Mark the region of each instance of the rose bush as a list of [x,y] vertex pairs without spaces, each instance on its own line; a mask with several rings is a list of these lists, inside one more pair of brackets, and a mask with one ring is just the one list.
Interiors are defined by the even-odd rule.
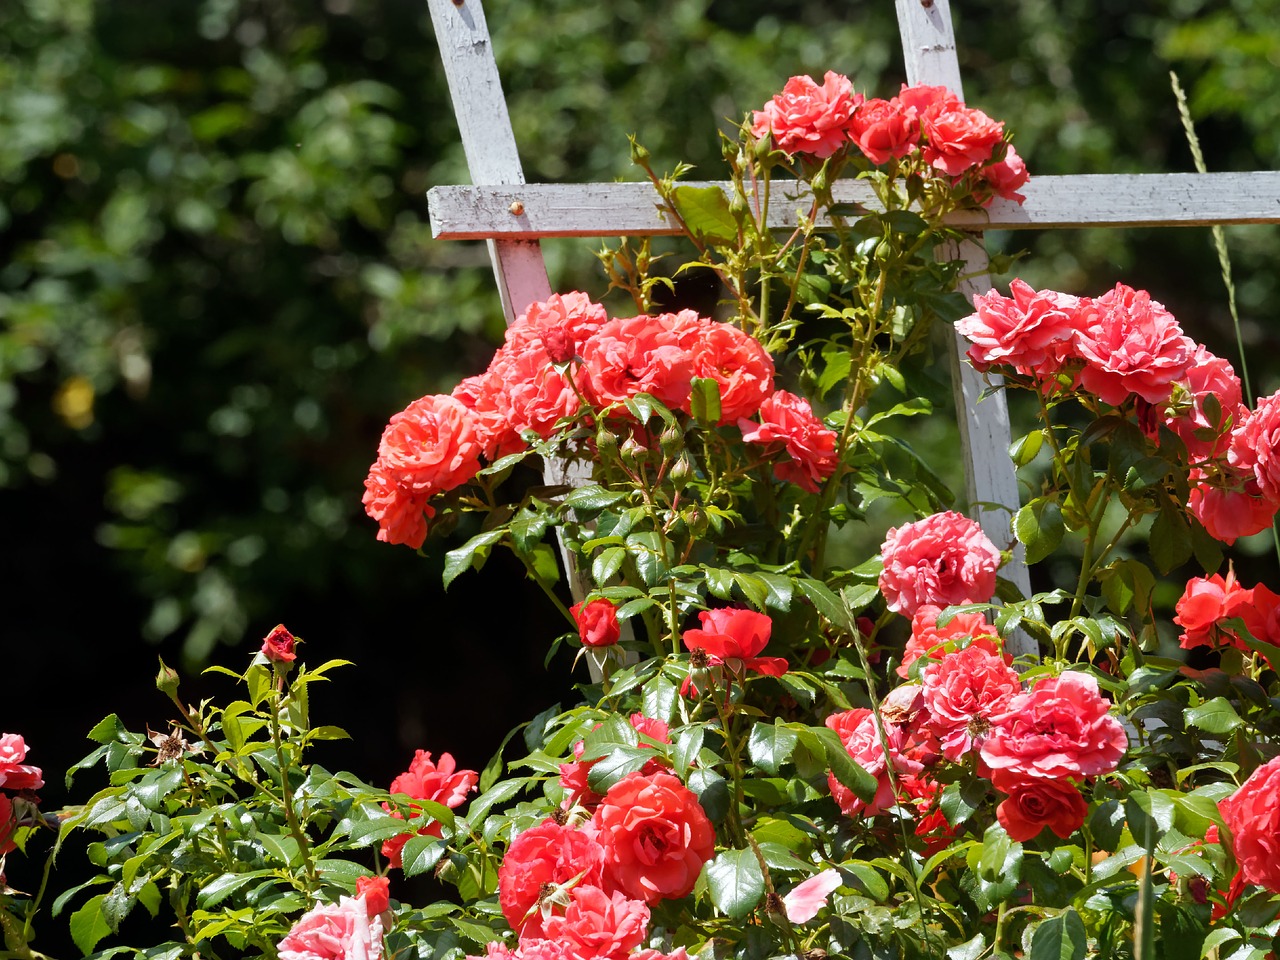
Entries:
[[[107,786],[63,818],[62,831],[93,831],[96,879],[55,899],[86,954],[99,949],[137,906],[174,924],[166,944],[108,946],[97,955],[712,960],[716,957],[1264,958],[1277,948],[1280,594],[1238,580],[1225,548],[1269,525],[1280,505],[1275,396],[1250,404],[1229,363],[1193,341],[1152,294],[1121,284],[1095,297],[1013,285],[964,302],[949,214],[1018,199],[1028,176],[1002,125],[941,87],[905,87],[889,100],[862,97],[842,75],[794,78],[725,145],[729,190],[656,176],[642,147],[633,150],[671,221],[726,290],[719,316],[654,309],[655,257],[627,242],[601,255],[610,282],[636,305],[612,311],[580,291],[556,295],[519,315],[487,369],[446,394],[418,398],[389,420],[364,487],[378,539],[422,549],[437,530],[467,534],[445,557],[445,585],[507,548],[565,617],[564,642],[588,653],[581,702],[551,708],[511,735],[484,770],[465,770],[432,743],[384,791],[312,763],[306,751],[341,730],[311,724],[309,687],[339,663],[309,668],[283,626],[257,647],[231,703],[185,705],[171,670],[156,680],[176,711],[168,733],[134,734],[112,715],[89,734],[99,747],[76,769],[104,766]],[[1035,423],[1009,447],[1028,499],[984,528],[906,437],[905,423],[932,414],[930,373],[951,324],[969,339],[968,360]],[[50,822],[35,805],[42,778],[16,734],[0,737],[0,853],[13,853]],[[4,893],[4,935],[25,950],[41,898]],[[450,886],[448,895],[417,906],[398,899],[416,875]],[[578,486],[526,482],[547,459],[569,465]],[[862,179],[873,201],[837,204],[831,188],[841,176]],[[578,594],[569,599],[554,557],[558,547],[573,561]],[[1010,571],[1026,559],[1036,591],[1024,596]],[[780,234],[769,205],[800,211]]]

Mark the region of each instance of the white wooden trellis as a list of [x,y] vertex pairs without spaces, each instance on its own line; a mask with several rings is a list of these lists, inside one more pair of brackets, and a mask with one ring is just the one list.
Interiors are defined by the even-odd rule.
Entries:
[[[486,239],[508,325],[532,302],[546,299],[551,292],[539,238],[662,235],[680,232],[659,214],[659,199],[649,183],[573,184],[525,184],[519,158],[480,0],[428,0],[473,186],[439,186],[427,193],[433,236],[442,239]],[[986,210],[958,212],[947,222],[978,234],[985,229],[1072,228],[1095,226],[1190,226],[1280,222],[1280,172],[1255,173],[1034,176],[1024,189],[1025,204],[997,199]],[[957,333],[951,360],[958,418],[965,455],[967,494],[986,533],[998,544],[1010,543],[1010,516],[1020,506],[1015,469],[1007,454],[1010,435],[1005,396],[998,392],[977,403],[987,383],[960,358],[965,348]],[[909,83],[947,86],[963,99],[949,0],[895,0]],[[964,242],[958,254],[967,262],[961,291],[970,298],[990,289],[985,249],[976,239]],[[874,203],[874,198],[864,182],[839,181],[832,191],[837,202]],[[770,214],[770,225],[781,229],[795,226],[795,205],[775,204]],[[1031,591],[1026,566],[1017,560],[1003,571],[1026,595]],[[548,483],[574,482],[564,464],[547,464]],[[1008,641],[1014,655],[1034,652],[1030,639],[1021,635]],[[585,592],[565,554],[575,600]]]

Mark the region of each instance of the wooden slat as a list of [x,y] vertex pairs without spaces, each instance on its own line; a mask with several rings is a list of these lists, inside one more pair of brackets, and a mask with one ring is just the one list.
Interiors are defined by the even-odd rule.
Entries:
[[[966,486],[971,509],[987,536],[1001,548],[1014,547],[1012,559],[1002,571],[1026,597],[1032,593],[1024,549],[1012,537],[1012,517],[1021,504],[1016,470],[1007,452],[1011,435],[1004,391],[998,391],[979,401],[986,385],[1001,382],[994,374],[985,378],[961,359],[969,344],[957,331],[949,340],[951,377],[965,464]],[[897,0],[897,11],[909,84],[944,85],[963,98],[948,0],[932,0],[926,5],[917,0]],[[988,256],[980,242],[969,239],[948,251],[939,249],[938,256],[965,261],[964,276],[958,288],[972,303],[973,297],[991,290]],[[1006,638],[1006,646],[1014,657],[1038,653],[1036,642],[1019,629]]]
[[[1034,176],[1024,189],[1025,205],[997,198],[986,210],[960,211],[949,218],[949,224],[973,231],[1105,227],[1198,226],[1280,222],[1280,172],[1243,173]],[[661,201],[648,182],[623,183],[438,186],[427,192],[432,235],[442,239],[636,236],[674,234],[680,232],[660,214]],[[791,190],[792,203],[779,202],[778,196],[787,190],[775,182],[769,225],[780,230],[795,229],[798,211],[808,211],[808,200],[798,187]],[[870,188],[863,181],[847,180],[837,183],[832,193],[837,202],[875,205]],[[727,193],[730,184],[715,183]]]

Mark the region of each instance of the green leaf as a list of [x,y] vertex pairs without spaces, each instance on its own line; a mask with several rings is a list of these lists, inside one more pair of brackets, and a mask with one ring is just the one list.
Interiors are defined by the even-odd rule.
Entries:
[[764,877],[758,860],[752,850],[726,850],[707,864],[705,868],[711,900],[720,911],[735,920],[741,919],[753,910],[760,901],[765,891]]
[[99,895],[92,898],[70,917],[70,930],[72,938],[85,955],[92,952],[101,939],[113,932],[103,911],[103,902],[106,895]]
[[779,724],[756,723],[751,730],[748,742],[748,750],[752,762],[771,777],[778,774],[781,765],[789,759],[798,741],[798,737],[795,732]]
[[428,872],[434,868],[447,848],[447,843],[441,838],[414,835],[405,845],[402,852],[403,873],[406,878]]
[[604,586],[620,569],[626,557],[626,550],[620,546],[613,546],[600,551],[592,562],[592,576],[597,586]]
[[1055,500],[1038,498],[1019,510],[1014,519],[1014,530],[1017,540],[1026,546],[1026,563],[1037,563],[1049,556],[1061,543],[1065,530],[1061,509]]
[[754,575],[742,572],[733,572],[733,582],[743,594],[751,605],[762,612],[766,609],[769,593],[768,585]]
[[834,626],[848,634],[853,634],[856,629],[839,597],[823,582],[810,578],[805,578],[795,581],[802,595],[809,599],[820,615]]
[[615,783],[627,774],[638,771],[649,761],[655,758],[655,752],[648,747],[630,746],[619,746],[591,765],[588,775],[588,784],[594,792],[603,794]]
[[697,758],[705,737],[705,728],[701,726],[684,726],[676,736],[672,757],[676,774],[683,779],[687,777],[688,772]]
[[1017,467],[1022,467],[1027,465],[1036,457],[1043,445],[1044,432],[1041,428],[1027,434],[1011,444],[1009,450],[1009,455]]
[[446,590],[456,577],[468,569],[481,570],[493,546],[501,541],[506,532],[502,528],[478,534],[470,539],[462,546],[446,553],[443,577],[443,585]]
[[209,909],[217,905],[243,887],[260,878],[273,875],[273,871],[262,869],[239,874],[222,874],[200,887],[195,903],[202,909]]
[[564,507],[580,511],[599,511],[615,505],[627,497],[627,493],[623,491],[613,491],[597,484],[593,484],[574,489],[563,498],[562,503]]
[[948,784],[944,789],[939,804],[942,813],[952,825],[958,825],[966,821],[987,797],[988,791],[987,783],[975,778],[971,778],[964,781]]
[[1159,571],[1166,574],[1187,561],[1192,553],[1191,530],[1183,511],[1170,501],[1166,501],[1162,506],[1152,525],[1149,541],[1151,555]]
[[104,745],[116,741],[124,742],[124,735],[128,732],[116,714],[112,713],[93,727],[87,735],[89,739]]
[[691,382],[690,408],[693,416],[698,423],[706,427],[713,427],[718,424],[721,418],[721,401],[720,384],[712,378],[694,377]]
[[1084,960],[1087,949],[1087,934],[1082,920],[1073,908],[1068,907],[1062,914],[1044,921],[1036,928],[1031,945],[1030,960]]
[[739,229],[723,190],[717,186],[697,187],[690,185],[680,185],[673,190],[671,196],[672,204],[692,235],[705,243],[737,244],[739,236]]
[[1184,711],[1184,719],[1186,723],[1214,734],[1227,734],[1242,726],[1244,722],[1230,702],[1222,697],[1217,697]]

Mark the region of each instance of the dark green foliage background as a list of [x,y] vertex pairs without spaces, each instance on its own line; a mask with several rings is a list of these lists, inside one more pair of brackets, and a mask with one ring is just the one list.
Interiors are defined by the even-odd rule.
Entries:
[[[543,672],[544,650],[562,625],[502,557],[442,593],[440,547],[428,561],[378,543],[360,505],[361,484],[386,418],[419,395],[448,389],[486,364],[503,325],[483,246],[430,240],[424,191],[468,179],[424,3],[401,0],[8,0],[0,8],[0,523],[4,536],[5,731],[23,732],[50,776],[49,803],[61,802],[60,771],[84,751],[83,730],[114,709],[134,728],[166,721],[165,702],[149,688],[157,651],[191,669],[214,659],[238,665],[278,620],[305,638],[308,661],[344,656],[360,664],[316,698],[318,715],[352,730],[357,744],[330,761],[385,784],[420,746],[480,767],[507,729],[566,693],[565,669]],[[842,70],[868,95],[892,95],[904,78],[892,5],[815,0],[491,1],[485,5],[529,180],[631,180],[626,135],[635,132],[661,170],[688,159],[701,177],[719,177],[716,128],[760,105],[792,74]],[[999,0],[954,4],[968,102],[1008,122],[1033,174],[1192,170],[1169,84],[1171,67],[1188,88],[1211,170],[1280,168],[1280,2]],[[994,248],[1031,251],[1017,270],[1034,285],[1098,294],[1122,278],[1167,304],[1192,336],[1236,359],[1224,293],[1207,229],[993,235]],[[1254,226],[1229,230],[1255,393],[1276,390],[1277,230]],[[590,243],[548,242],[553,285],[604,294]],[[1269,536],[1237,550],[1240,577],[1249,585],[1271,573]],[[708,291],[694,284],[680,294],[709,309]]]

